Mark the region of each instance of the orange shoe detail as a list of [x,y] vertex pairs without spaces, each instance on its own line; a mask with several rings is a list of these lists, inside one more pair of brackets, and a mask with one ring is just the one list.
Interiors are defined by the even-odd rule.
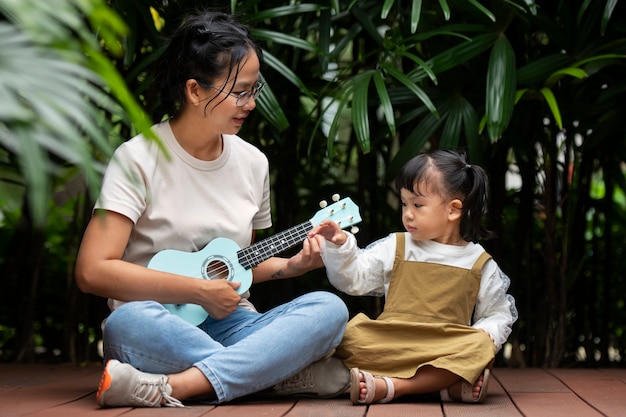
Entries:
[[96,394],[96,401],[99,405],[100,403],[99,399],[101,395],[110,387],[112,380],[111,376],[108,371],[108,367],[110,362],[110,360],[105,367],[101,379],[99,383],[98,390]]

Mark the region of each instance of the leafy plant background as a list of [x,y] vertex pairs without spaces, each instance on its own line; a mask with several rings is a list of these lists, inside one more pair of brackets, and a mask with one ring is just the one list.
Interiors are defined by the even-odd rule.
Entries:
[[[0,271],[3,287],[0,297],[0,359],[7,361],[96,361],[101,321],[107,313],[105,300],[78,292],[73,280],[73,260],[106,163],[116,145],[151,126],[159,104],[150,83],[159,49],[188,12],[207,7],[233,12],[249,25],[264,50],[263,75],[269,84],[240,134],[268,154],[272,168],[274,226],[267,236],[310,218],[320,201],[336,193],[350,197],[360,206],[363,219],[357,237],[361,247],[401,227],[397,198],[390,184],[399,166],[416,153],[429,148],[461,148],[489,172],[492,190],[488,223],[500,236],[484,244],[511,278],[520,316],[505,353],[498,358],[500,366],[624,366],[626,314],[624,307],[626,265],[623,261],[625,236],[626,84],[626,10],[618,0],[449,0],[286,1],[83,0],[0,0]],[[333,290],[321,269],[299,279],[255,285],[252,299],[261,311],[314,288]],[[342,296],[352,311],[377,315],[383,306],[380,298]]]

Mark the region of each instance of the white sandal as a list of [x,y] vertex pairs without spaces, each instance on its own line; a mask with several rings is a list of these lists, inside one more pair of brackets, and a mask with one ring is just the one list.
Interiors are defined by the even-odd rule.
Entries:
[[[374,377],[371,373],[365,371],[361,371],[357,368],[352,368],[350,371],[350,398],[353,404],[372,404],[376,389],[375,386],[375,379],[380,378],[385,381],[387,388],[387,392],[384,398],[376,402],[381,404],[390,402],[395,397],[395,388],[390,378],[385,376],[378,376]],[[364,400],[360,400],[360,374],[362,374],[366,387],[367,393]]]
[[[486,368],[483,372],[483,384],[479,393],[478,398],[474,398],[473,393],[473,385],[465,381],[461,381],[461,397],[460,401],[464,403],[482,403],[486,397],[488,389],[488,385],[490,378],[490,370]],[[456,401],[450,396],[448,388],[445,388],[440,391],[440,396],[442,401],[447,402],[451,402]]]

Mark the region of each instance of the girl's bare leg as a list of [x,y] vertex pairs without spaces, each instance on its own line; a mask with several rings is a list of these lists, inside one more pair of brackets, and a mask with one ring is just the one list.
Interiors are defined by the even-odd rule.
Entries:
[[[424,394],[433,392],[437,392],[444,388],[450,387],[452,396],[460,398],[462,378],[455,374],[444,369],[436,368],[430,366],[426,366],[419,369],[413,377],[409,378],[391,378],[395,388],[395,399],[404,395],[417,394]],[[387,392],[386,384],[382,378],[375,378],[375,389],[374,402],[378,401],[385,397]],[[474,385],[473,390],[475,398],[478,398],[483,381],[481,375]],[[362,377],[360,380],[360,399],[364,400],[367,393],[366,385]]]

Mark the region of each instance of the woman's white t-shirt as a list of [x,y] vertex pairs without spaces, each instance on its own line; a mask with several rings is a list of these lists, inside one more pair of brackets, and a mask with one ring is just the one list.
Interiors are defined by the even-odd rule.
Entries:
[[[253,230],[265,229],[271,226],[269,169],[268,159],[259,149],[235,135],[223,135],[223,152],[217,159],[210,161],[199,160],[188,154],[175,139],[167,120],[152,127],[162,140],[165,151],[154,141],[139,135],[119,146],[106,170],[100,195],[94,209],[103,209],[119,213],[129,218],[135,224],[122,259],[144,267],[156,253],[165,249],[174,249],[187,252],[194,252],[200,250],[216,237],[225,237],[235,242],[241,248],[249,246]],[[110,300],[109,305],[112,309],[120,305],[120,301]],[[243,303],[251,307],[245,294]]]

